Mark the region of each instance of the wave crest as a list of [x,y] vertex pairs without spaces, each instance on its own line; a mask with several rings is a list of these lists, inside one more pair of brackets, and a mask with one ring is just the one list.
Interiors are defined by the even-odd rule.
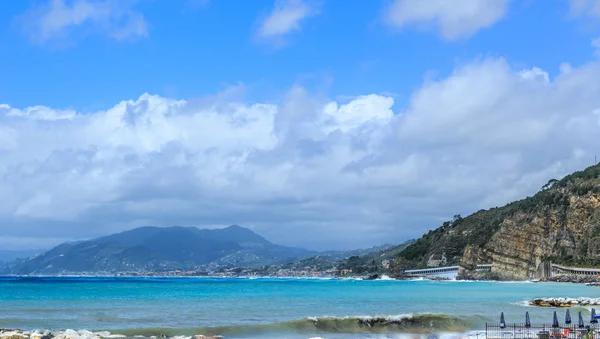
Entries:
[[375,316],[356,316],[338,317],[332,316],[310,317],[288,321],[256,325],[242,325],[211,327],[192,329],[154,329],[118,331],[115,333],[153,335],[191,335],[195,334],[232,336],[237,335],[250,335],[284,333],[313,334],[329,334],[333,333],[352,334],[372,334],[399,333],[422,334],[446,332],[463,333],[473,329],[473,321],[442,314],[401,314],[399,315]]

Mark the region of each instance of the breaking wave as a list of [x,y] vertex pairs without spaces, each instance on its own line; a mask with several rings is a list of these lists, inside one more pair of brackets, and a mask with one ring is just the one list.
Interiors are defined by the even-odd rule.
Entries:
[[226,336],[277,333],[319,334],[335,333],[350,334],[374,334],[397,333],[424,334],[432,333],[449,332],[463,333],[473,329],[476,319],[463,319],[441,314],[408,314],[404,315],[382,316],[316,317],[311,317],[288,321],[256,325],[241,325],[199,328],[195,329],[136,329],[116,331],[115,333],[121,333],[127,335],[136,335],[153,336],[166,335],[170,336],[199,334],[208,335],[222,335]]

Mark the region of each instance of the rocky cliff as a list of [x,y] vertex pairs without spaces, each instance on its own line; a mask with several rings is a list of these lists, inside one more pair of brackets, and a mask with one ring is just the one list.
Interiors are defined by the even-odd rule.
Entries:
[[600,166],[596,165],[570,175],[559,181],[553,179],[534,196],[497,208],[477,212],[465,218],[457,216],[437,229],[428,233],[400,254],[397,260],[405,266],[422,267],[426,266],[432,256],[443,255],[448,259],[448,264],[458,264],[460,268],[459,276],[478,276],[474,270],[475,264],[492,263],[492,275],[514,279],[541,278],[549,269],[549,263],[577,266],[600,266]]

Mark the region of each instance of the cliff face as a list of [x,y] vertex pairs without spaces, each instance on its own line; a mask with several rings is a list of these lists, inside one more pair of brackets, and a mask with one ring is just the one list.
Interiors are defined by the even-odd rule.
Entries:
[[549,268],[549,263],[577,266],[600,266],[600,166],[593,166],[583,171],[574,173],[559,181],[553,180],[534,196],[501,207],[479,212],[465,218],[458,218],[427,234],[399,255],[398,260],[410,266],[427,266],[427,259],[433,254],[447,253],[450,246],[454,255],[451,264],[460,264],[459,276],[473,276],[476,264],[492,263],[492,274],[506,278],[519,279],[540,278]]
[[521,279],[540,278],[545,268],[542,264],[549,262],[560,264],[582,265],[597,264],[599,257],[600,229],[600,194],[590,192],[580,197],[572,188],[579,188],[576,184],[571,187],[558,189],[555,194],[563,197],[568,203],[561,205],[542,206],[530,212],[519,212],[505,220],[498,232],[494,234],[491,240],[483,249],[491,258],[493,264],[492,271],[503,275]]

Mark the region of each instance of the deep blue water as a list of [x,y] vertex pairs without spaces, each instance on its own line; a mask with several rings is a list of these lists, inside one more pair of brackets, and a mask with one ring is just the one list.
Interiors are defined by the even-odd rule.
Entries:
[[[497,321],[502,310],[505,314],[507,322],[523,322],[525,311],[529,311],[533,323],[551,323],[553,309],[528,308],[523,302],[538,297],[600,297],[600,288],[573,284],[468,282],[332,280],[292,279],[194,278],[0,278],[0,327],[35,329],[47,328],[54,329],[129,330],[153,334],[160,332],[191,334],[208,331],[215,327],[214,332],[225,332],[226,338],[267,337],[309,337],[313,334],[324,338],[365,337],[365,333],[351,335],[338,332],[353,332],[343,320],[336,320],[315,329],[305,322],[307,317],[328,317],[391,316],[428,314],[447,315],[460,322],[459,330],[463,327],[470,329],[483,328],[486,321]],[[579,308],[571,312],[582,311],[587,319],[590,310]]]

